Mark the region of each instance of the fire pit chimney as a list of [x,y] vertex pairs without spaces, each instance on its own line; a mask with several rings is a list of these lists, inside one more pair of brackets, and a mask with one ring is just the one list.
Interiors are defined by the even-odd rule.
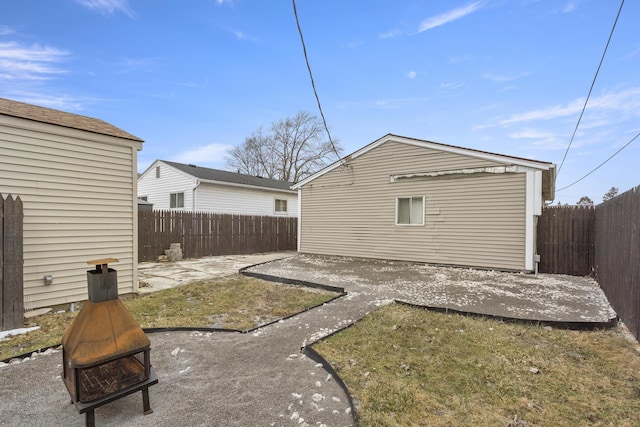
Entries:
[[142,391],[144,415],[154,412],[150,409],[148,387],[159,382],[150,362],[150,341],[142,329],[118,297],[116,269],[107,267],[109,263],[119,262],[114,257],[105,259],[86,261],[90,265],[95,265],[95,269],[87,271],[88,291],[89,298],[62,337],[63,361],[63,380],[72,400],[79,412],[86,414],[86,426],[91,427],[95,426],[94,409],[135,392]]

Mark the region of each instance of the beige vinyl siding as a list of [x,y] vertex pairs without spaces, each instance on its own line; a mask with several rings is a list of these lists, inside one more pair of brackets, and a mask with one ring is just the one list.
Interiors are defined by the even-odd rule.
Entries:
[[[351,161],[348,167],[339,167],[318,178],[302,188],[301,252],[375,258],[381,258],[469,266],[512,269],[523,269],[525,254],[525,174],[475,174],[434,178],[424,178],[390,182],[390,175],[468,168],[498,166],[496,162],[393,142],[387,142]],[[396,197],[425,196],[425,214],[424,225],[395,225]]]
[[[92,267],[86,264],[87,260],[109,257],[117,258],[120,262],[112,266],[118,270],[119,289],[121,293],[134,291],[137,278],[137,237],[134,232],[136,224],[135,183],[137,150],[141,148],[140,142],[16,118],[0,116],[0,193],[21,196],[24,208],[24,289],[26,309],[85,300],[87,296],[86,271]],[[53,285],[44,286],[43,275],[53,275]]]

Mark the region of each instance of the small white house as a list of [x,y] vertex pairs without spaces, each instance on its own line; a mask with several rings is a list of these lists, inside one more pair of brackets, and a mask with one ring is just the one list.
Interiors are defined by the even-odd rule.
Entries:
[[101,120],[0,98],[0,193],[5,196],[9,194],[20,197],[23,202],[23,268],[24,300],[27,309],[79,301],[87,298],[86,271],[91,268],[85,261],[112,257],[120,260],[112,266],[118,271],[119,292],[134,292],[137,288],[137,222],[136,173],[137,153],[142,147],[143,140]]
[[156,160],[138,177],[138,194],[141,199],[153,204],[153,210],[167,210],[171,209],[196,212],[209,212],[246,215],[298,217],[297,192],[290,188],[293,183],[226,171],[162,160]]

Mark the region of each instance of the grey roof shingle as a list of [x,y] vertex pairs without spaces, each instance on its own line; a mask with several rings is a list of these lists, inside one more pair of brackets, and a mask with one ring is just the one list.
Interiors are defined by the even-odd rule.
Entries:
[[224,182],[243,185],[292,191],[290,187],[294,184],[289,182],[260,177],[221,170],[202,167],[190,164],[184,164],[170,161],[160,160],[162,162],[202,180]]
[[102,120],[29,104],[3,98],[0,98],[0,115],[4,115],[36,121],[100,134],[122,138],[140,142],[144,142],[143,140]]

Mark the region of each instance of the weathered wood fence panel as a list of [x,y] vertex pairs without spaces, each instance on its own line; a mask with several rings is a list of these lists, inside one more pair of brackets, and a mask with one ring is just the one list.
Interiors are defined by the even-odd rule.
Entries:
[[23,203],[18,195],[15,199],[10,195],[5,198],[0,196],[0,330],[8,330],[23,327],[24,323],[23,264]]
[[140,262],[155,260],[158,256],[164,254],[164,250],[169,248],[170,243],[181,243],[183,255],[189,258],[198,258],[208,256],[255,253],[285,250],[295,250],[297,246],[297,218],[283,217],[237,215],[200,212],[185,212],[161,210],[149,212],[139,211],[138,222],[138,257]]
[[545,273],[579,275],[593,275],[609,300],[612,306],[636,338],[640,340],[640,185],[610,200],[595,207],[562,206],[545,208],[538,222],[537,249],[541,257],[540,271]]
[[610,303],[636,338],[640,341],[640,185],[598,206],[596,210],[595,231],[596,246],[595,251],[595,276],[600,286],[608,297]]
[[539,271],[545,273],[563,274],[581,276],[590,275],[593,271],[593,263],[595,239],[594,231],[595,223],[595,208],[591,206],[556,206],[544,208],[543,213],[538,219],[537,236],[537,250],[540,257]]

